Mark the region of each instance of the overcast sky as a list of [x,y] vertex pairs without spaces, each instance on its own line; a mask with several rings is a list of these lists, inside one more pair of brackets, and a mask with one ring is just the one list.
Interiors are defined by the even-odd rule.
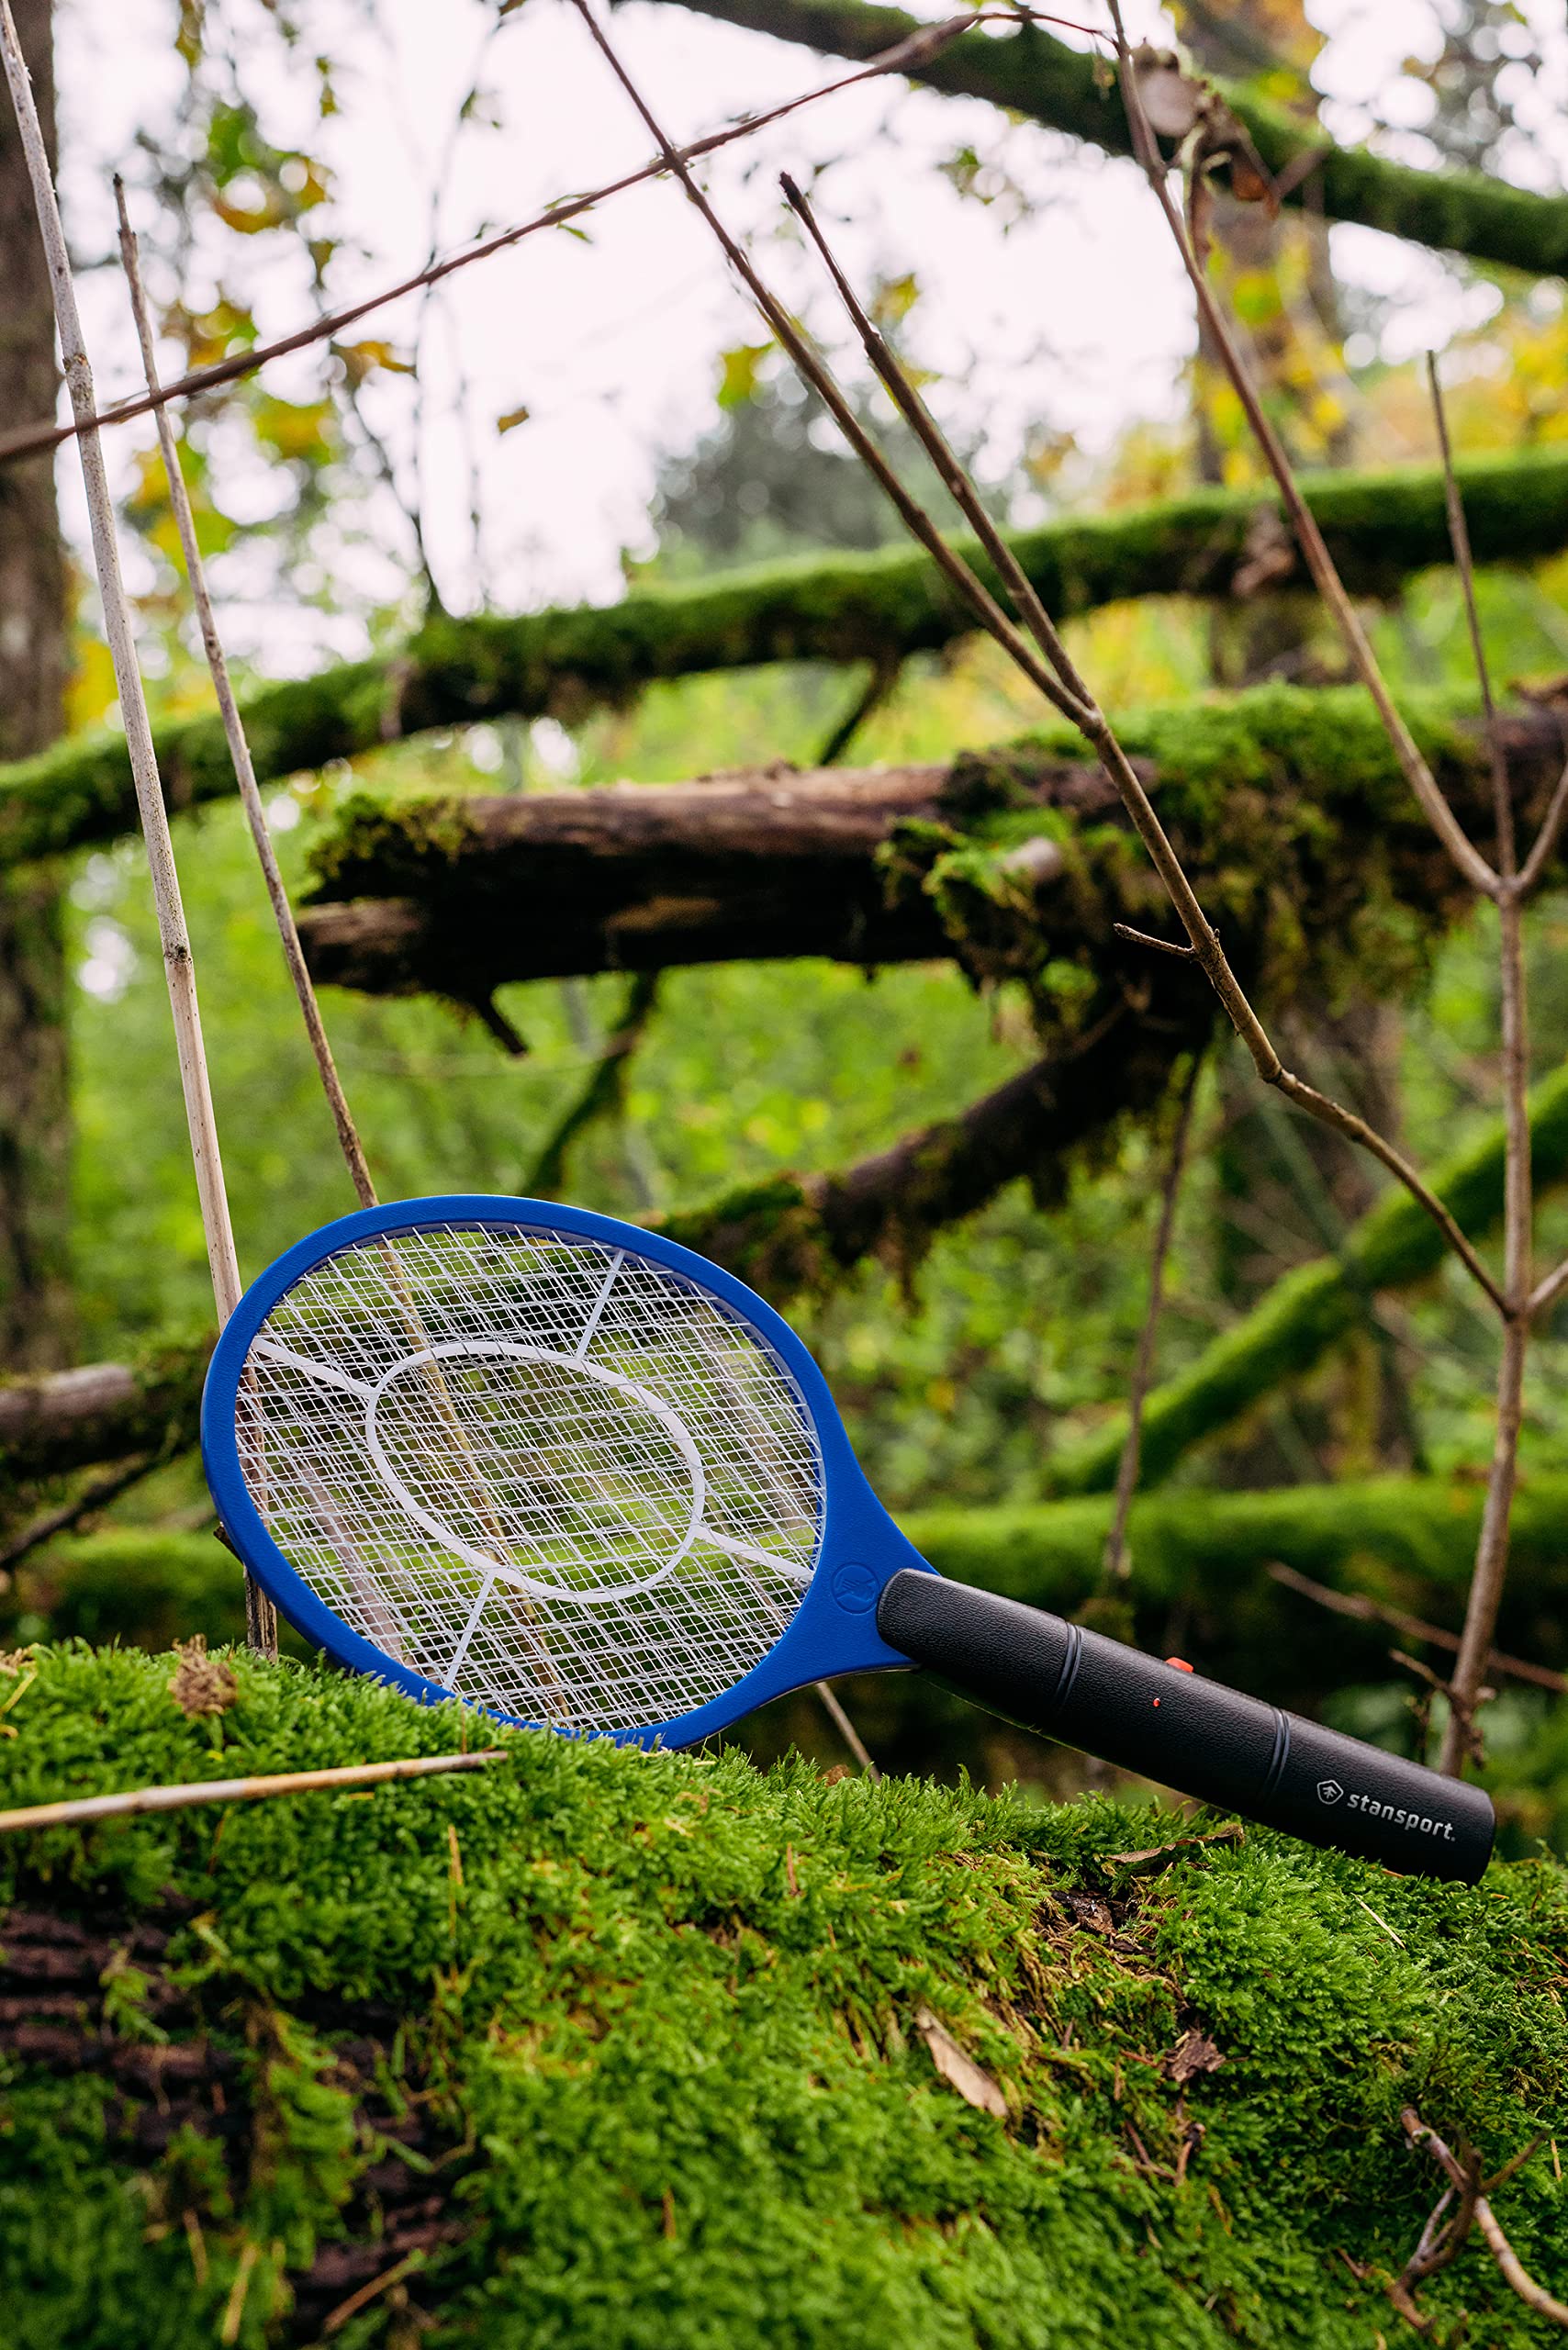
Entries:
[[[922,360],[947,374],[947,408],[986,433],[996,466],[1010,464],[1031,425],[1070,433],[1092,453],[1137,417],[1175,415],[1193,325],[1178,265],[1133,168],[983,106],[881,83],[844,95],[714,159],[709,186],[788,298],[843,341],[803,256],[779,230],[777,175],[836,159],[820,199],[857,276],[915,271],[923,292],[909,331]],[[512,608],[618,592],[622,548],[646,545],[645,511],[658,449],[689,442],[712,418],[719,351],[762,336],[702,225],[667,184],[619,196],[588,221],[589,241],[551,233],[456,278],[426,320],[424,431],[416,439],[409,382],[391,375],[371,386],[372,410],[411,480],[417,444],[431,558],[449,605]],[[484,48],[482,77],[503,127],[451,129],[494,15],[476,0],[300,0],[314,42],[338,61],[339,114],[319,123],[314,73],[282,71],[280,49],[260,0],[225,0],[246,49],[245,77],[274,138],[323,154],[335,170],[333,299],[341,302],[420,264],[432,231],[442,250],[644,162],[649,142],[570,7],[528,0]],[[137,132],[168,126],[181,87],[170,0],[64,0],[58,47],[68,212],[78,250],[101,254],[112,241],[106,174],[119,164],[134,178]],[[812,54],[670,7],[632,3],[613,17],[613,37],[656,108],[683,138],[834,77]],[[1341,136],[1361,130],[1369,96],[1383,105],[1402,58],[1434,42],[1428,0],[1315,0],[1313,15],[1333,37],[1321,75]],[[1352,227],[1334,231],[1340,274],[1405,299],[1393,356],[1444,338],[1466,315],[1466,297],[1434,257]],[[277,234],[250,241],[211,238],[183,291],[194,308],[212,298],[216,259],[252,301],[269,337],[308,313],[308,274],[297,245]],[[359,626],[260,610],[243,601],[241,566],[229,565],[234,642],[280,669],[358,648]],[[132,386],[135,352],[116,275],[101,269],[88,281],[87,309],[102,396]],[[1028,192],[1036,209],[1009,229],[1007,207],[962,201],[935,166],[968,142]],[[1535,101],[1549,143],[1559,141],[1568,80],[1568,39],[1552,0],[1526,0],[1551,70]],[[267,380],[295,397],[319,387],[321,360],[311,355],[280,364]],[[410,301],[354,330],[409,347],[418,317]],[[259,516],[273,486],[240,473],[224,484],[230,501]],[[485,528],[476,557],[468,521],[470,461],[478,466]],[[348,554],[367,593],[391,587],[392,566]],[[1133,1],[1134,28],[1159,30],[1159,11]],[[531,420],[502,436],[496,420],[525,405]],[[78,506],[73,460],[60,475],[73,519]]]

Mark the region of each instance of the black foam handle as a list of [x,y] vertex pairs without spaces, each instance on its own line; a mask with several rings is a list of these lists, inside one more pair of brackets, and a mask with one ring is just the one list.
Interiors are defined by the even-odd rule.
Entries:
[[878,1603],[878,1627],[886,1642],[992,1712],[1207,1803],[1232,1809],[1316,1844],[1345,1850],[1406,1873],[1474,1883],[1488,1864],[1495,1830],[1493,1807],[1484,1793],[1027,1606],[908,1568],[891,1576]]

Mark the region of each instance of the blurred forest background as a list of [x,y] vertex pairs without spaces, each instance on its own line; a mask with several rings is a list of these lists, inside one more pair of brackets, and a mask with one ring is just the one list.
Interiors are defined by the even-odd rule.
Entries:
[[[1165,968],[1114,948],[1098,866],[1076,892],[1033,894],[950,864],[891,820],[854,881],[868,903],[907,891],[913,946],[660,963],[656,902],[569,968],[538,942],[561,922],[550,884],[475,853],[454,881],[438,830],[458,803],[651,787],[773,763],[900,770],[1035,738],[1073,755],[991,645],[924,617],[921,571],[881,502],[660,185],[179,412],[202,536],[261,742],[321,744],[263,762],[271,822],[296,899],[437,901],[447,961],[312,943],[328,1024],[383,1195],[545,1190],[634,1219],[665,1219],[762,1286],[798,1322],[879,1493],[937,1563],[1069,1611],[1124,1610],[1145,1643],[1414,1751],[1458,1627],[1490,1444],[1496,1333],[1459,1271],[1382,1209],[1370,1165],[1265,1097]],[[1129,739],[1170,779],[1297,1064],[1377,1113],[1424,1166],[1463,1162],[1478,1234],[1497,1224],[1497,962],[1491,917],[1461,911],[1403,839],[1393,772],[1283,550],[1232,398],[1197,345],[1174,262],[1131,164],[1025,100],[1058,35],[967,36],[979,60],[959,92],[875,84],[740,145],[711,182],[824,341],[846,354],[801,253],[779,225],[780,162],[810,179],[878,314],[987,487],[1057,585],[1074,654]],[[190,1441],[210,1296],[140,844],[110,814],[114,688],[77,526],[72,452],[60,458],[63,541],[53,537],[49,460],[11,469],[1,577],[6,1350],[15,1392],[32,1398],[0,1482],[0,1634],[151,1642],[241,1622]],[[1568,31],[1548,6],[1415,0],[1373,12],[1295,0],[1186,0],[1134,26],[1319,139],[1361,142],[1394,167],[1484,176],[1522,189],[1517,241],[1328,210],[1305,178],[1277,218],[1221,190],[1212,265],[1237,305],[1260,387],[1303,466],[1341,476],[1337,518],[1381,660],[1457,774],[1476,696],[1418,364],[1442,348],[1494,673],[1510,698],[1521,768],[1560,758],[1568,704],[1568,317],[1561,194]],[[71,6],[54,18],[67,222],[86,272],[101,393],[131,386],[106,173],[126,171],[171,374],[243,349],[496,224],[644,160],[578,28],[548,0],[448,11],[438,74],[415,10],[320,0],[169,0],[102,28]],[[199,732],[210,703],[150,421],[112,439],[165,771],[206,803],[176,827],[241,1261],[246,1275],[352,1203],[238,811]],[[1568,1837],[1568,1306],[1531,1361],[1518,1524],[1486,1772],[1515,1852]],[[639,73],[688,136],[900,36],[898,12],[816,0],[632,0],[615,22]],[[1081,1785],[1085,1765],[902,1682],[846,1687],[872,1751],[892,1767]],[[1542,1267],[1568,1251],[1568,896],[1549,895],[1530,918]],[[1200,1051],[1128,1575],[1114,1595],[1101,1569],[1172,1123]],[[1070,1117],[998,1099],[984,1165],[944,1194],[916,1153],[867,1174],[907,1138],[993,1097],[1045,1053],[1084,1072]],[[48,327],[21,259],[6,274],[9,420],[51,412]],[[836,1731],[808,1694],[746,1734],[841,1759]],[[121,1399],[78,1425],[55,1375],[122,1366]],[[936,498],[857,363],[844,359],[883,446]],[[8,128],[1,157],[13,257],[30,237]],[[942,856],[999,849],[946,800]],[[451,936],[486,934],[483,983],[454,978]],[[24,36],[41,61],[47,0],[29,0]],[[1101,517],[1090,558],[1058,526]],[[356,174],[342,118],[378,163]]]

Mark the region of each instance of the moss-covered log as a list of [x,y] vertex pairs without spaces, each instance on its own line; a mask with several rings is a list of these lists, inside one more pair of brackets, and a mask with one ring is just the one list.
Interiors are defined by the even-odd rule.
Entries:
[[55,1373],[0,1381],[0,1509],[17,1488],[52,1480],[85,1465],[186,1450],[196,1440],[201,1388],[211,1340],[168,1343],[129,1364],[100,1363]]
[[[1338,147],[1258,90],[1229,84],[1225,93],[1271,172],[1286,180],[1286,202],[1317,207],[1331,220],[1356,221],[1415,241],[1540,274],[1568,272],[1568,197],[1538,195],[1476,173],[1416,170],[1361,148]],[[911,81],[944,93],[979,97],[1122,156],[1132,151],[1114,68],[1090,51],[1067,47],[1044,26],[1028,25],[1002,39],[977,30],[960,36],[908,71]],[[916,34],[924,23],[901,10],[859,0],[679,0],[698,12],[831,55],[867,61]]]
[[809,954],[876,964],[942,956],[951,950],[934,908],[921,900],[890,906],[876,857],[898,821],[940,821],[950,771],[941,765],[859,771],[830,768],[803,773],[778,765],[710,781],[392,803],[360,798],[352,802],[313,855],[317,893],[349,901],[305,909],[300,926],[317,980],[380,994],[429,990],[479,1001],[508,980]]
[[[1357,1622],[1279,1585],[1269,1571],[1280,1562],[1335,1592],[1363,1595],[1457,1633],[1473,1560],[1484,1491],[1473,1481],[1387,1478],[1259,1492],[1187,1491],[1139,1495],[1131,1511],[1129,1591],[1139,1644],[1162,1654],[1174,1646],[1199,1669],[1308,1712],[1346,1684],[1390,1678],[1389,1648],[1412,1641],[1376,1621]],[[906,1516],[904,1531],[943,1573],[1073,1616],[1101,1587],[1103,1542],[1112,1504],[1108,1495],[1023,1507],[928,1511]],[[1497,1646],[1551,1670],[1568,1668],[1568,1477],[1535,1476],[1521,1483],[1513,1522],[1510,1580]]]
[[[1159,1483],[1183,1455],[1206,1438],[1231,1427],[1288,1382],[1305,1375],[1363,1317],[1367,1300],[1376,1290],[1404,1287],[1436,1271],[1447,1252],[1441,1236],[1418,1204],[1401,1190],[1391,1190],[1349,1233],[1338,1256],[1316,1260],[1281,1278],[1249,1313],[1209,1345],[1189,1369],[1153,1389],[1144,1403],[1139,1476],[1145,1486]],[[1496,1124],[1430,1177],[1434,1187],[1469,1236],[1478,1237],[1495,1225],[1503,1212],[1504,1133]],[[1560,1183],[1568,1170],[1568,1070],[1565,1067],[1535,1089],[1530,1099],[1532,1164],[1538,1187]],[[1056,1456],[1047,1472],[1053,1489],[1063,1494],[1109,1491],[1114,1482],[1126,1431],[1119,1416],[1082,1445]]]
[[[383,994],[429,991],[479,1003],[507,982],[622,968],[642,970],[722,960],[824,956],[871,966],[954,953],[990,979],[1087,956],[1100,971],[1128,963],[1112,924],[1131,915],[1124,828],[1112,786],[1063,733],[936,765],[863,770],[763,768],[703,782],[504,797],[352,801],[314,851],[316,904],[300,920],[317,979]],[[1201,886],[1224,891],[1232,923],[1289,930],[1293,941],[1338,939],[1380,901],[1419,923],[1440,923],[1460,901],[1363,696],[1267,687],[1222,703],[1191,704],[1127,720],[1121,730]],[[1484,834],[1492,786],[1476,734],[1431,710],[1420,730],[1453,807]],[[1565,747],[1562,712],[1534,706],[1510,718],[1506,745],[1520,803],[1538,801]],[[969,854],[969,844],[991,845],[985,871]],[[1255,962],[1271,952],[1255,934]]]
[[[780,661],[894,663],[917,652],[940,650],[969,632],[971,623],[924,557],[896,548],[883,554],[801,560],[692,586],[635,592],[615,606],[433,621],[396,653],[265,687],[247,697],[246,716],[258,775],[263,781],[366,754],[394,739],[509,714],[578,719],[597,708],[623,705],[655,681]],[[1259,510],[1270,501],[1256,491],[1204,490],[1142,509],[1055,522],[1014,539],[1019,557],[1053,611],[1070,616],[1120,599],[1174,594],[1229,596]],[[134,796],[122,738],[102,736],[71,742],[37,759],[0,768],[0,865],[12,865],[109,840],[135,828]],[[1428,469],[1369,475],[1322,475],[1306,482],[1307,495],[1349,583],[1357,593],[1387,594],[1412,573],[1450,560],[1440,477]],[[1568,456],[1546,453],[1468,463],[1460,469],[1476,560],[1492,565],[1528,561],[1568,546]],[[215,715],[166,723],[157,738],[166,791],[174,808],[228,797],[234,786],[220,727]]]
[[[319,1795],[6,1839],[0,1849],[0,2297],[10,2350],[168,2350],[421,2338],[429,2322],[479,2350],[547,2341],[558,2350],[773,2350],[898,2341],[909,2350],[1114,2349],[1134,2337],[1209,2350],[1294,2333],[1327,2350],[1355,2350],[1392,2325],[1379,2275],[1400,2265],[1435,2197],[1428,2165],[1406,2144],[1398,2110],[1409,2099],[1494,2167],[1551,2124],[1568,2090],[1568,2035],[1554,1986],[1568,1963],[1568,1886],[1548,1862],[1495,1865],[1483,1894],[1404,1880],[1256,1831],[1136,1874],[1115,1857],[1184,1833],[1182,1820],[1099,1801],[1061,1808],[899,1781],[868,1782],[501,1731],[506,1760],[487,1771],[382,1787],[366,1800]],[[169,1695],[170,1658],[46,1651],[7,1710],[0,1802],[454,1749],[465,1719],[358,1681],[233,1656],[238,1699],[215,1725],[185,1718]],[[1527,2344],[1539,2335],[1488,2258],[1472,2247],[1422,2295],[1445,2328],[1462,2304],[1476,2339]],[[1546,2145],[1497,2195],[1519,2256],[1557,2282],[1561,2196]]]
[[[1193,1490],[1138,1496],[1131,1517],[1128,1593],[1137,1642],[1156,1654],[1177,1649],[1201,1670],[1308,1713],[1350,1683],[1388,1680],[1390,1645],[1410,1647],[1414,1637],[1373,1621],[1353,1621],[1280,1585],[1270,1571],[1280,1562],[1334,1592],[1368,1597],[1442,1628],[1458,1629],[1484,1497],[1474,1481],[1385,1478],[1254,1492]],[[160,1648],[199,1632],[214,1645],[243,1639],[242,1583],[232,1560],[209,1536],[116,1527],[94,1535],[62,1537],[22,1564],[0,1599],[0,1642],[27,1634]],[[918,1510],[902,1516],[904,1532],[942,1573],[1074,1617],[1100,1589],[1108,1495],[1038,1504]],[[1568,1475],[1527,1477],[1518,1500],[1500,1648],[1550,1670],[1568,1669]],[[932,1710],[923,1684],[866,1682],[880,1722],[899,1720],[899,1688],[917,1696],[908,1735]],[[908,1745],[880,1751],[918,1770],[919,1755]]]

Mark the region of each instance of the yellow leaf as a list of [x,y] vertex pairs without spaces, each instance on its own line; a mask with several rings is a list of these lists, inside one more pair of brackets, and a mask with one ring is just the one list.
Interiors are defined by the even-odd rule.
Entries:
[[756,394],[761,364],[774,346],[770,343],[739,346],[722,354],[722,372],[717,401],[722,409],[748,403]]

